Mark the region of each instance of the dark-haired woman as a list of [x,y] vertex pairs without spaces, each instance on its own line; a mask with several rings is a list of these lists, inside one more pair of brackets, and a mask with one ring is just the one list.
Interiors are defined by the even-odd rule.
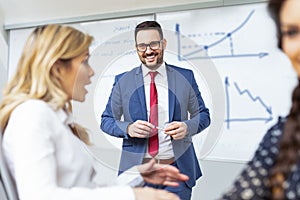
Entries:
[[276,24],[278,40],[278,46],[289,58],[298,76],[298,84],[294,90],[292,96],[292,106],[287,117],[279,119],[276,125],[271,128],[267,133],[260,144],[253,158],[239,176],[232,187],[227,193],[223,195],[222,199],[235,200],[251,199],[255,200],[264,199],[280,200],[289,199],[300,199],[300,78],[300,0],[270,0],[268,4],[268,8],[271,16]]

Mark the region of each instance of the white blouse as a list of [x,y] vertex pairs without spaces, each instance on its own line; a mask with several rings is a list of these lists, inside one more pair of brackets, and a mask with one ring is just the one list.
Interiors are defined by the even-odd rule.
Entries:
[[137,173],[133,176],[131,172],[129,178],[124,177],[120,177],[120,185],[117,180],[114,186],[99,187],[93,181],[95,174],[95,170],[93,166],[93,158],[84,143],[74,135],[67,124],[69,115],[62,109],[56,111],[43,101],[37,100],[29,100],[18,106],[12,113],[3,137],[3,150],[5,159],[12,175],[16,182],[18,192],[20,200],[99,200],[103,199],[108,200],[114,200],[118,199],[131,200],[135,199],[133,191],[129,184],[141,183],[142,177]]

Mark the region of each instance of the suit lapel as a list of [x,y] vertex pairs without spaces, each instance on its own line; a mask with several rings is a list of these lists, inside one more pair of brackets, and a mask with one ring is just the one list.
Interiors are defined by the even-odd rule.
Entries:
[[135,81],[138,95],[140,99],[141,104],[140,107],[142,114],[141,112],[143,119],[144,120],[148,121],[147,116],[147,109],[145,95],[144,85],[142,69],[140,65],[139,69],[138,67],[135,74]]
[[172,68],[170,68],[166,63],[166,68],[168,83],[168,87],[169,105],[169,121],[172,121],[173,119],[175,104],[176,85],[176,74]]

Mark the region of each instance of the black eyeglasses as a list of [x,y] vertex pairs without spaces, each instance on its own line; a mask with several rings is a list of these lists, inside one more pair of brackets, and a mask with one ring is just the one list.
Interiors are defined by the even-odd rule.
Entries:
[[144,52],[146,51],[148,46],[151,48],[149,49],[156,50],[160,48],[160,42],[161,44],[162,40],[159,41],[153,41],[148,44],[142,43],[137,44],[136,46],[138,51],[140,52]]

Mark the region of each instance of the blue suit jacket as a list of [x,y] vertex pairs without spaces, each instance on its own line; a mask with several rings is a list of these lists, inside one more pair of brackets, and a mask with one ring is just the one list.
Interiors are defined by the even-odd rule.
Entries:
[[[190,179],[187,181],[187,185],[192,188],[195,184],[195,181],[202,175],[192,142],[192,136],[200,132],[210,125],[210,120],[209,111],[205,106],[193,74],[191,70],[181,68],[166,64],[169,94],[169,116],[170,122],[175,121],[182,121],[186,123],[188,127],[188,135],[184,138],[180,140],[172,140],[173,149],[177,165],[181,172],[188,175]],[[146,150],[147,143],[147,139],[135,138],[130,137],[127,133],[127,128],[129,124],[137,120],[143,120],[147,121],[147,110],[144,90],[142,69],[141,66],[130,71],[116,76],[114,85],[105,110],[101,117],[101,129],[105,132],[116,137],[123,138],[122,152],[119,170],[119,174],[135,165],[142,163],[143,157]]]

